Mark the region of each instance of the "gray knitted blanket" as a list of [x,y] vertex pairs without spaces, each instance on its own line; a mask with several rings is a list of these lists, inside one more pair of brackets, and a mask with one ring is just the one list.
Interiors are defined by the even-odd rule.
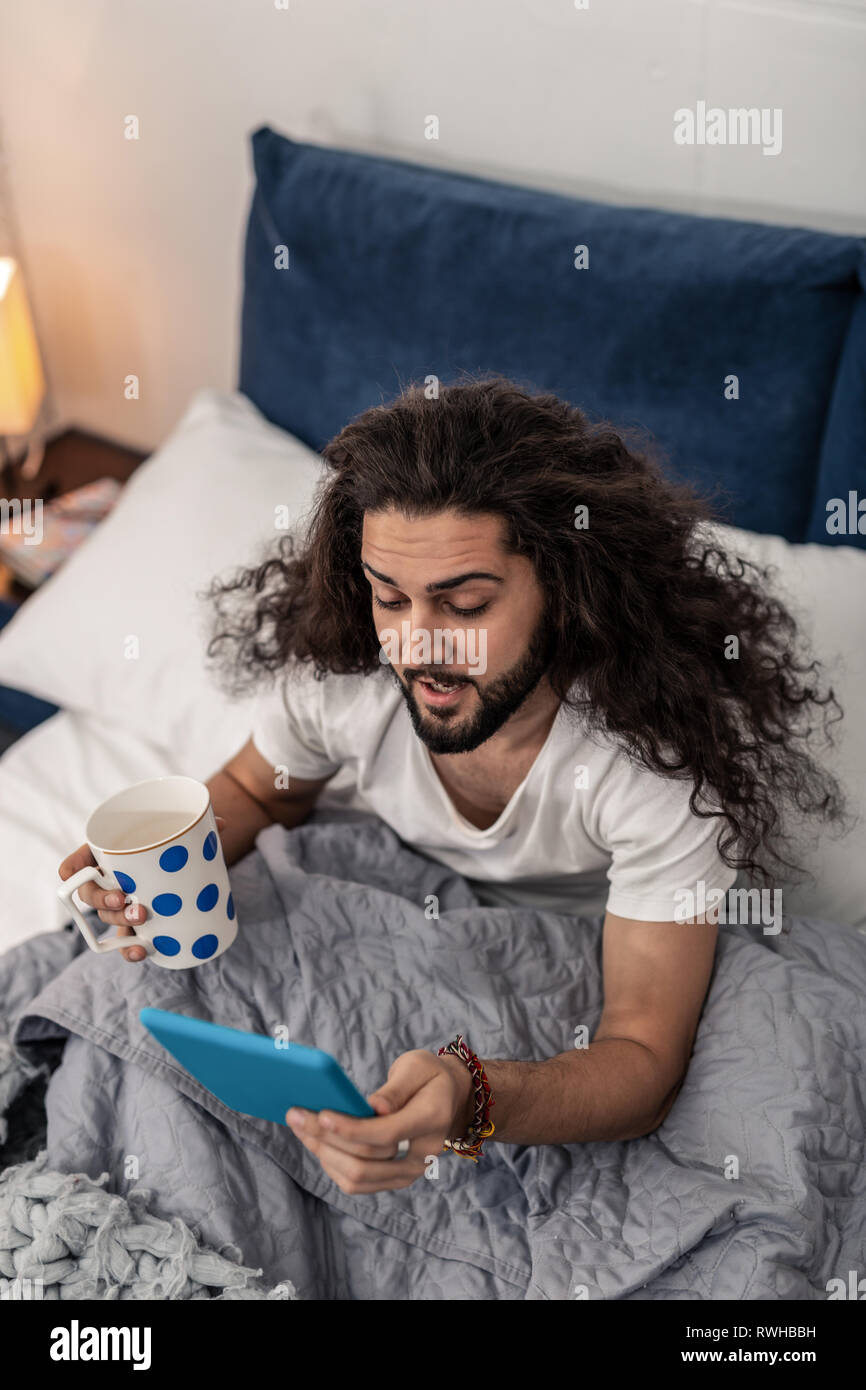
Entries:
[[141,1186],[132,1187],[125,1196],[108,1191],[109,1173],[103,1172],[93,1179],[82,1172],[63,1172],[49,1168],[46,1143],[45,1083],[63,1048],[41,1047],[42,1060],[36,1066],[9,1041],[10,1015],[58,973],[84,948],[79,934],[60,931],[42,935],[0,956],[0,1300],[186,1300],[295,1299],[295,1291],[288,1281],[268,1289],[261,1279],[262,1270],[243,1266],[240,1249],[231,1245],[212,1250],[179,1216],[163,1221],[149,1209],[154,1193]]
[[[479,1166],[445,1155],[427,1179],[396,1192],[344,1195],[286,1127],[232,1113],[178,1066],[138,1022],[142,1005],[160,1006],[267,1034],[282,1023],[293,1040],[322,1047],[337,1057],[364,1093],[381,1084],[394,1057],[411,1048],[434,1048],[460,1030],[482,1055],[534,1060],[568,1049],[580,1024],[594,1030],[601,1012],[601,920],[480,905],[464,880],[410,851],[380,822],[315,821],[294,832],[270,826],[231,876],[241,933],[229,953],[191,972],[169,972],[69,948],[66,960],[49,957],[58,933],[20,947],[13,988],[6,956],[0,959],[0,995],[15,996],[14,1055],[33,1068],[64,1049],[47,1087],[44,1168],[22,1166],[0,1177],[0,1261],[4,1270],[58,1269],[61,1292],[91,1278],[111,1297],[286,1297],[340,1299],[825,1299],[830,1281],[862,1268],[866,1243],[866,1100],[862,1086],[866,1031],[866,939],[851,929],[797,919],[778,937],[747,927],[722,928],[714,973],[686,1082],[664,1124],[653,1135],[628,1142],[546,1146],[492,1145]],[[38,1177],[75,1177],[72,1186],[51,1186],[37,1220]],[[124,1232],[108,1261],[104,1226]],[[48,1218],[52,1223],[44,1249],[35,1240]],[[80,1210],[98,1198],[95,1222]],[[439,919],[424,913],[435,897]]]

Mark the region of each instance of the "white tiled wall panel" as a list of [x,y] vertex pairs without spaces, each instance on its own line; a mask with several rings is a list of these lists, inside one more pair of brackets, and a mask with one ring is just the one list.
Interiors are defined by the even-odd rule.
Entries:
[[[866,228],[866,4],[858,0],[592,0],[584,11],[568,0],[291,0],[285,11],[264,0],[80,0],[40,0],[39,5],[7,5],[0,17],[0,113],[10,206],[0,211],[0,250],[17,250],[24,263],[59,422],[70,421],[146,446],[159,442],[197,386],[235,384],[243,220],[249,187],[248,131],[265,121],[300,139],[372,151],[586,196],[860,233]],[[701,100],[719,106],[782,107],[783,151],[776,159],[753,147],[676,146],[672,112]],[[141,377],[141,400],[125,401],[121,384],[129,372]],[[121,122],[130,113],[141,119],[141,140],[124,141]],[[424,119],[434,113],[440,120],[440,141],[424,140]]]

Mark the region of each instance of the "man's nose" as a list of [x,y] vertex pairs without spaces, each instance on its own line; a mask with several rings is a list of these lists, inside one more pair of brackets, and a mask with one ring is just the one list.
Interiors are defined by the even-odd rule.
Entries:
[[435,609],[430,599],[413,602],[410,613],[410,620],[413,631],[434,633],[435,627]]

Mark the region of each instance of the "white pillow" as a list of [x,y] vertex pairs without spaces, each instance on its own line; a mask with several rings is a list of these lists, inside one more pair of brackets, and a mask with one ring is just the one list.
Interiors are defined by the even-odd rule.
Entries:
[[0,952],[42,932],[54,930],[69,920],[69,913],[57,897],[57,869],[62,860],[84,841],[86,820],[94,807],[118,790],[142,780],[175,774],[201,775],[201,769],[189,769],[170,754],[120,726],[78,711],[61,711],[18,739],[0,759]]
[[323,466],[319,455],[267,421],[240,392],[199,391],[165,444],[136,470],[110,516],[45,585],[26,602],[0,635],[0,683],[27,690],[68,709],[77,709],[109,719],[171,752],[192,774],[206,779],[245,743],[249,730],[249,701],[230,701],[203,668],[209,606],[195,599],[217,574],[259,560],[262,546],[278,537],[276,507],[286,507],[294,524],[309,509]]
[[866,735],[866,550],[846,546],[794,545],[781,538],[719,526],[715,528],[726,547],[762,565],[772,566],[771,588],[797,620],[823,668],[824,682],[832,685],[845,718],[831,728],[836,745],[832,750],[816,752],[816,759],[835,773],[848,797],[850,810],[860,819],[845,837],[818,832],[821,823],[811,826],[815,842],[801,860],[815,881],[783,889],[782,910],[789,915],[807,915],[866,928]]

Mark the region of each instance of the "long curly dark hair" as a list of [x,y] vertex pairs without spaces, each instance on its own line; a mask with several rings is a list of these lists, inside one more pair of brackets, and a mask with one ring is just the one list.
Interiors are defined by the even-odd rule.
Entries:
[[[815,760],[813,742],[820,731],[826,747],[841,709],[804,646],[794,618],[768,589],[769,572],[725,550],[707,528],[711,508],[690,486],[665,477],[649,443],[599,421],[551,394],[534,393],[506,379],[465,377],[433,394],[409,384],[393,402],[370,408],[347,425],[322,451],[328,470],[303,537],[284,535],[263,561],[211,586],[214,621],[208,652],[224,685],[241,694],[295,662],[310,664],[316,675],[380,672],[380,645],[359,560],[363,514],[394,507],[415,518],[452,508],[466,515],[493,514],[505,520],[508,546],[531,561],[545,595],[554,641],[547,679],[560,701],[646,767],[663,776],[689,778],[693,813],[720,816],[718,848],[725,862],[765,885],[797,870],[787,812],[843,823],[847,815],[838,782]],[[586,507],[586,527],[575,525],[576,507]]]

